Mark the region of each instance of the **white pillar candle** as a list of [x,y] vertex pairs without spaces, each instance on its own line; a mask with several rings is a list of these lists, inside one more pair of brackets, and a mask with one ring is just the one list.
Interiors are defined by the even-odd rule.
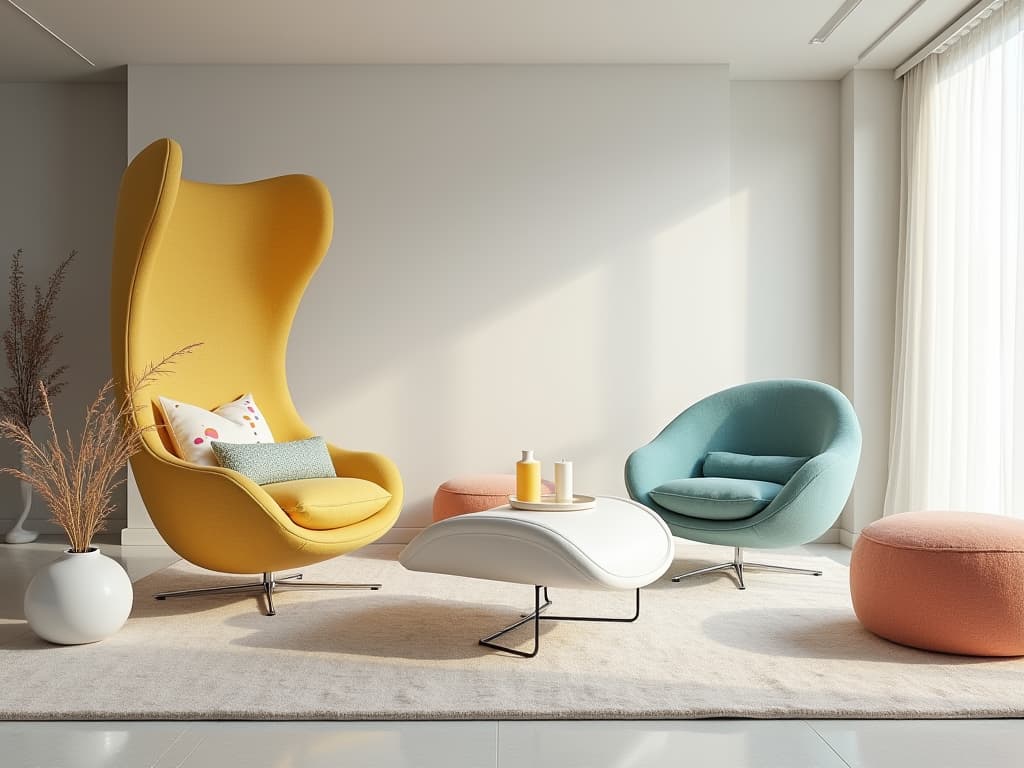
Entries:
[[555,490],[556,502],[563,503],[571,502],[574,498],[573,485],[572,462],[564,460],[555,462]]

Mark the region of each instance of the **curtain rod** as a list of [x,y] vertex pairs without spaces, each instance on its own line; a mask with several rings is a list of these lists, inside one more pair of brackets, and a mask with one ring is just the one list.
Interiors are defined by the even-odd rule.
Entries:
[[910,70],[919,64],[926,58],[957,37],[960,33],[991,8],[1001,4],[1005,0],[981,0],[972,6],[910,57],[897,67],[894,72],[894,79],[900,79]]

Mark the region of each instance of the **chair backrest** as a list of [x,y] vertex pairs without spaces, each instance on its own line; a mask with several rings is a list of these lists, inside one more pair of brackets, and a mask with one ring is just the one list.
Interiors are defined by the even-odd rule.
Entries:
[[739,385],[712,395],[692,407],[688,423],[692,424],[697,411],[706,431],[706,451],[728,451],[758,455],[812,456],[823,452],[846,432],[859,434],[856,416],[849,402],[841,392],[820,382],[795,379],[760,381]]
[[850,471],[851,483],[860,453],[860,427],[852,405],[839,390],[820,382],[797,379],[778,379],[742,384],[710,395],[690,406],[665,427],[650,443],[634,452],[626,462],[626,482],[632,496],[646,504],[651,503],[647,495],[651,489],[668,480],[701,475],[704,458],[710,451],[725,451],[743,454],[812,457],[831,450]]
[[[331,200],[324,184],[307,175],[290,175],[238,185],[207,184],[182,179],[182,151],[175,141],[163,138],[147,146],[131,163],[122,178],[116,219],[111,307],[111,341],[115,381],[121,390],[150,364],[188,343],[201,342],[203,347],[178,362],[173,372],[137,394],[138,422],[145,427],[157,418],[153,402],[159,394],[210,408],[251,391],[279,441],[296,439],[310,434],[292,405],[285,374],[287,340],[293,319],[306,285],[325,254],[333,229]],[[143,454],[167,455],[167,444],[161,430],[147,432]]]

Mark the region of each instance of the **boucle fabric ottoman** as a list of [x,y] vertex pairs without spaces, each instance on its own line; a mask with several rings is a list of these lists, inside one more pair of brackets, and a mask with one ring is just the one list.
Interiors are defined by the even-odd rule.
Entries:
[[[516,478],[514,474],[482,474],[461,476],[447,481],[440,486],[435,494],[433,502],[433,518],[434,522],[463,514],[482,511],[509,503],[508,496],[516,492]],[[544,480],[542,493],[554,493],[554,486],[551,482]]]
[[986,514],[959,512],[916,512],[891,516],[867,526],[861,533],[851,556],[850,585],[854,609],[860,622],[873,633],[900,644],[947,653],[981,656],[1024,656],[1024,520]]

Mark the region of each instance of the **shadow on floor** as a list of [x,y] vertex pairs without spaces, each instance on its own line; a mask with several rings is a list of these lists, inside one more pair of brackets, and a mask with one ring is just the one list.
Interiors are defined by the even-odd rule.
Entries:
[[909,665],[978,665],[1006,660],[952,655],[921,650],[899,645],[875,636],[862,627],[849,609],[822,609],[811,619],[797,622],[789,611],[766,608],[748,608],[743,610],[724,611],[708,618],[701,624],[705,634],[714,641],[726,646],[766,656],[814,659],[833,659]]

